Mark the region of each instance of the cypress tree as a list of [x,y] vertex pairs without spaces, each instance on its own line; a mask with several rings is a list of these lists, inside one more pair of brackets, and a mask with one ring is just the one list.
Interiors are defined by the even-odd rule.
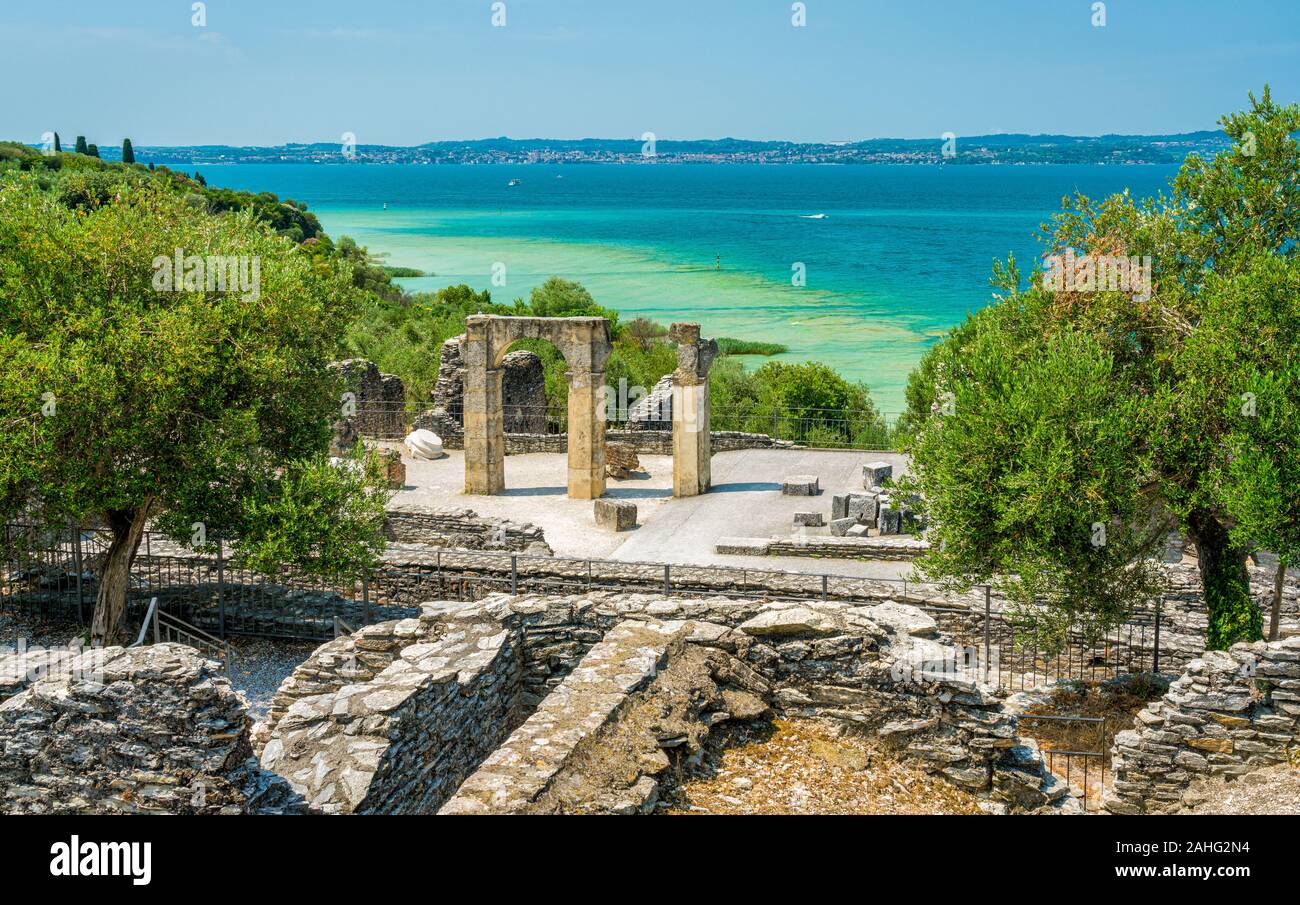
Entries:
[[84,135],[80,135],[76,137],[75,152],[80,154],[84,154],[88,153],[88,146]]
[[132,143],[129,138],[124,138],[122,146],[122,162],[125,164],[131,164],[135,163],[135,158]]
[[54,153],[61,153],[61,146],[59,134],[56,131],[54,134],[54,140],[53,147]]
[[99,150],[96,144],[89,144],[86,153],[87,155],[95,158],[99,158],[100,156]]

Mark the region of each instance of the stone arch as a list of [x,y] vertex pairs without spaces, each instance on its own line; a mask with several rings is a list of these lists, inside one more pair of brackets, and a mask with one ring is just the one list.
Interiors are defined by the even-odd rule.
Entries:
[[502,405],[502,362],[511,346],[523,339],[545,339],[558,349],[568,366],[568,496],[578,499],[595,499],[605,493],[605,422],[604,399],[605,366],[612,347],[607,319],[596,317],[548,318],[477,315],[468,318],[462,352],[464,367],[464,409],[465,493],[496,494],[505,489],[504,473],[505,441]]

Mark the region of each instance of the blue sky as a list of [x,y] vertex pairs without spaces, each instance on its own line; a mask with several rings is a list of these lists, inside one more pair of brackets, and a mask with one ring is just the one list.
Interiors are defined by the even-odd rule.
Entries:
[[1212,128],[1219,114],[1245,105],[1247,92],[1269,82],[1279,100],[1300,101],[1300,0],[1108,0],[1105,27],[1094,27],[1090,0],[806,0],[807,27],[793,28],[789,0],[505,0],[506,26],[492,27],[492,0],[208,0],[206,27],[193,27],[190,0],[4,2],[0,10],[0,55],[9,89],[0,103],[0,137],[36,142],[46,129],[111,145],[127,134],[138,144],[277,144],[289,141],[335,141],[349,131],[362,143],[415,144],[431,140],[488,137],[637,137],[650,130],[661,139],[724,137],[834,141],[886,136],[925,137],[1003,132],[1156,133]]

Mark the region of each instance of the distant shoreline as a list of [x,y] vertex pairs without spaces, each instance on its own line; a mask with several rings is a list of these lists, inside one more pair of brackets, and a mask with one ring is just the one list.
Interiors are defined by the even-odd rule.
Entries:
[[1181,163],[1191,152],[1209,156],[1230,145],[1223,132],[1204,131],[1169,135],[1141,136],[988,135],[963,137],[949,133],[934,139],[876,139],[846,143],[723,140],[659,140],[649,133],[641,140],[605,139],[561,140],[537,139],[492,139],[430,143],[414,146],[369,145],[356,143],[353,136],[336,143],[294,143],[276,146],[232,146],[226,145],[136,146],[136,159],[167,165],[195,166],[244,163],[391,164],[507,164],[636,165],[694,164],[849,165],[890,164],[960,166],[979,165],[1161,165]]

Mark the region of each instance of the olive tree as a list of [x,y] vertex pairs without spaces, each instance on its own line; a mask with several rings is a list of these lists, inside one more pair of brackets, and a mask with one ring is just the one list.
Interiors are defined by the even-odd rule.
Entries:
[[244,213],[214,215],[161,185],[127,182],[106,202],[73,211],[25,177],[0,180],[0,516],[99,523],[111,536],[100,569],[91,641],[108,644],[124,640],[129,571],[147,524],[179,540],[210,544],[218,536],[237,538],[236,553],[265,568],[276,561],[330,574],[365,567],[377,558],[385,497],[373,463],[335,469],[327,463],[330,415],[338,412],[339,388],[326,365],[358,303],[346,263],[312,258]]
[[[908,394],[915,476],[910,485],[924,497],[934,522],[931,551],[920,566],[929,576],[962,584],[999,581],[1022,606],[1030,626],[1059,641],[1072,621],[1096,632],[1122,620],[1135,603],[1160,591],[1151,560],[1169,528],[1180,528],[1195,542],[1209,620],[1207,644],[1213,649],[1261,636],[1260,610],[1250,596],[1245,559],[1252,546],[1284,542],[1269,526],[1294,525],[1299,518],[1292,476],[1300,464],[1294,430],[1295,381],[1278,375],[1295,373],[1294,341],[1277,351],[1280,324],[1294,325],[1300,298],[1295,289],[1300,218],[1300,109],[1275,105],[1267,89],[1247,110],[1221,120],[1231,146],[1210,160],[1189,156],[1165,195],[1139,201],[1125,192],[1099,201],[1075,196],[1045,229],[1048,258],[1072,271],[1065,282],[1035,270],[1025,286],[1013,261],[995,268],[996,299],[934,347],[911,377]],[[1242,419],[1243,393],[1269,400],[1268,419]],[[1122,267],[1115,282],[1097,277],[1097,262]]]

